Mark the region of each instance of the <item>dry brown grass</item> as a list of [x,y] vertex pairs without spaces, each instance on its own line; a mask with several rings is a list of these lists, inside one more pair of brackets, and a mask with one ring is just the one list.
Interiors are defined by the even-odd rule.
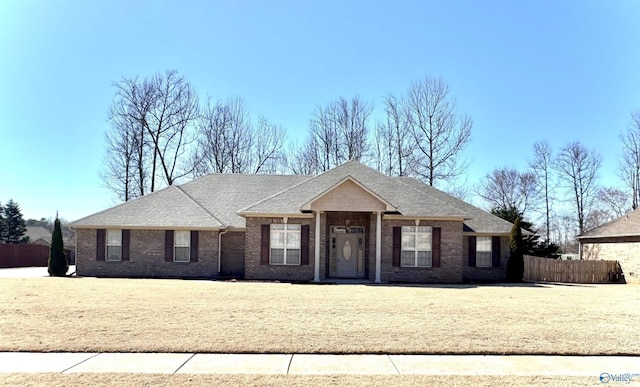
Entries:
[[607,285],[571,286],[525,284],[516,286],[430,286],[300,285],[269,283],[237,283],[204,281],[74,278],[37,278],[33,279],[0,279],[0,351],[175,352],[272,353],[387,353],[546,354],[640,354],[640,285]]
[[540,377],[510,376],[424,376],[420,375],[392,376],[370,376],[348,375],[319,376],[277,375],[180,375],[106,374],[0,374],[0,385],[7,386],[28,386],[39,385],[67,387],[71,385],[76,386],[170,386],[174,387],[185,386],[289,386],[293,387],[320,386],[378,386],[382,387],[393,386],[484,386],[491,387],[503,385],[507,386],[579,386],[602,385],[597,376],[591,377],[550,376]]

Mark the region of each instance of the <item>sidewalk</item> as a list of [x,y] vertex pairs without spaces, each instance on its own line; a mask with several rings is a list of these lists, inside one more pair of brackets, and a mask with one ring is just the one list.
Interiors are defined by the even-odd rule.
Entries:
[[340,374],[363,375],[488,375],[537,376],[577,376],[614,377],[618,375],[629,375],[632,382],[640,382],[640,357],[628,356],[532,356],[524,355],[502,356],[464,355],[358,355],[294,354],[216,354],[172,353],[58,353],[0,352],[0,373],[144,373],[167,374],[251,374],[296,375],[333,375]]

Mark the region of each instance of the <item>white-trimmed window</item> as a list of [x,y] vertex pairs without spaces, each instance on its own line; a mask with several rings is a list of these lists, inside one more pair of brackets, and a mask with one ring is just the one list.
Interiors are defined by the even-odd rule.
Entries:
[[174,262],[190,262],[190,243],[191,235],[190,231],[175,231],[174,236]]
[[401,230],[402,231],[401,242],[401,266],[406,267],[432,267],[432,228],[427,226],[403,226]]
[[270,264],[275,265],[300,265],[301,239],[301,224],[272,224],[270,228]]
[[492,267],[492,237],[477,237],[476,242],[476,267]]
[[122,261],[122,230],[106,230],[106,261]]

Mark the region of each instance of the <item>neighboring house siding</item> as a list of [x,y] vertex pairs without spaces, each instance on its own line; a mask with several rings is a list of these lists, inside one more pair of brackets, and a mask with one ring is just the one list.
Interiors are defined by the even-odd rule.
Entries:
[[295,281],[309,281],[313,280],[314,274],[315,219],[303,218],[288,218],[288,224],[297,224],[310,225],[309,230],[309,265],[279,265],[261,264],[261,236],[262,238],[261,225],[268,224],[284,223],[281,217],[272,218],[262,217],[246,217],[246,223],[245,248],[245,279],[251,279],[272,280]]
[[510,238],[507,236],[500,236],[500,267],[469,267],[469,236],[464,236],[462,253],[463,257],[463,282],[491,282],[506,281],[506,268],[510,253],[509,242]]
[[583,259],[590,260],[618,260],[625,276],[625,280],[629,283],[640,283],[640,242],[619,242],[617,243],[582,243],[582,249]]
[[[405,282],[428,283],[458,283],[462,281],[462,232],[463,226],[462,221],[420,221],[419,226],[439,227],[441,231],[441,246],[440,267],[426,268],[392,266],[393,246],[393,227],[410,226],[415,226],[415,220],[383,220],[382,224],[381,277],[382,282]],[[375,272],[375,261],[370,270],[370,279],[371,272]],[[373,241],[374,248],[374,262],[375,260],[375,231]],[[375,226],[375,217],[371,223]]]
[[222,235],[221,266],[220,275],[225,277],[244,278],[245,262],[245,232],[231,231]]
[[129,261],[96,261],[96,247],[97,229],[77,229],[77,238],[76,274],[80,276],[115,277],[170,277],[193,278],[209,278],[217,276],[218,231],[199,231],[198,244],[198,262],[165,262],[165,230],[130,230]]

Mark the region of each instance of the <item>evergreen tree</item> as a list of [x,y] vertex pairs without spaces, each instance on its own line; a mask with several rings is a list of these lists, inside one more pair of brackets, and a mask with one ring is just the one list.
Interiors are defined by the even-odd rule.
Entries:
[[520,217],[520,228],[531,233],[527,235],[522,235],[522,246],[523,254],[541,257],[558,258],[560,253],[560,247],[553,243],[543,241],[539,241],[540,237],[534,229],[533,224],[523,219],[523,215],[513,204],[512,206],[494,207],[490,212],[495,215],[512,223],[515,223],[516,219]]
[[68,266],[69,266],[64,249],[60,220],[56,217],[52,234],[52,238],[50,252],[50,256],[48,262],[48,271],[51,276],[65,276],[68,270]]
[[23,235],[26,233],[26,226],[19,205],[12,200],[9,200],[4,208],[4,229],[3,242],[9,244],[28,243],[29,241],[29,237]]
[[520,217],[517,217],[512,227],[510,239],[510,257],[507,264],[507,271],[506,273],[508,281],[516,282],[520,282],[523,280],[524,272],[524,250],[522,232]]
[[6,235],[6,223],[4,217],[4,208],[0,202],[0,243],[5,243],[6,238],[5,233]]

